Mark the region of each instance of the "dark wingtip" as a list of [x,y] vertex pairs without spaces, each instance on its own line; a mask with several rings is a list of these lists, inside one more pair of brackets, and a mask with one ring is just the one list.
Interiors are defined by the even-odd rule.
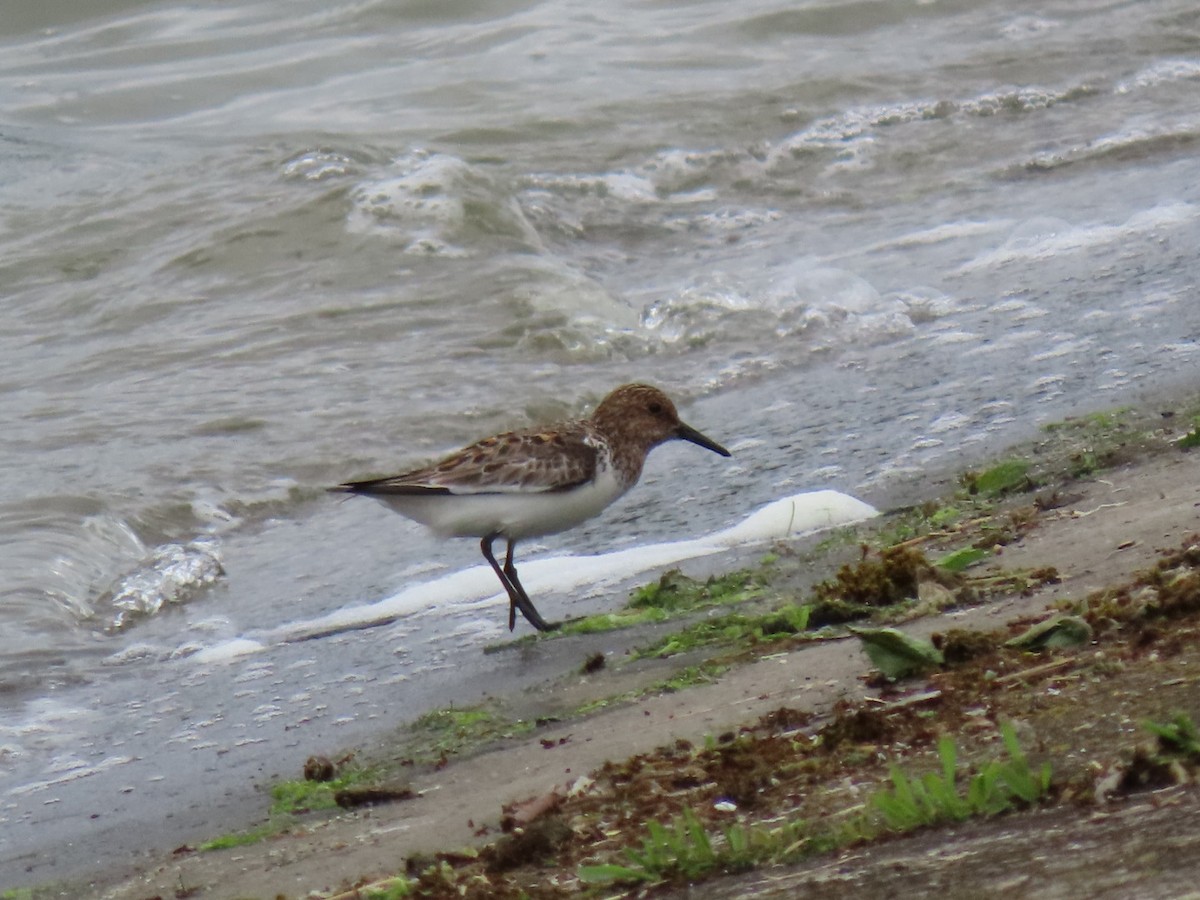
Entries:
[[433,494],[440,495],[452,492],[444,486],[404,482],[394,477],[382,478],[343,483],[326,489],[329,493],[345,493],[371,496],[386,495],[424,495]]
[[369,481],[363,481],[361,482],[349,482],[327,487],[326,492],[331,493],[356,494],[366,492],[373,482]]

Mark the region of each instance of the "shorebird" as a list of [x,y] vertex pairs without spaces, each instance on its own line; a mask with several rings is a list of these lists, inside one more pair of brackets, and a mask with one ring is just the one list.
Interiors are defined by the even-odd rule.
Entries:
[[[627,384],[614,390],[602,400],[590,417],[542,429],[514,431],[485,438],[425,468],[383,478],[344,483],[330,490],[372,497],[445,537],[480,537],[482,553],[498,577],[509,598],[509,629],[514,629],[517,609],[539,631],[558,627],[543,620],[521,584],[513,558],[517,541],[567,530],[600,513],[637,483],[647,455],[655,447],[669,440],[686,440],[728,458],[730,451],[680,420],[673,402],[659,389],[643,384]],[[508,547],[501,567],[493,552],[493,543],[503,537]]]

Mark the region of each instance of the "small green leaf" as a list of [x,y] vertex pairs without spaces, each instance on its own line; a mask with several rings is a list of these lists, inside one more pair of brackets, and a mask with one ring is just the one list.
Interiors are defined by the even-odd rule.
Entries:
[[1081,618],[1070,616],[1057,616],[1033,626],[1020,635],[1006,642],[1006,646],[1037,652],[1044,649],[1077,647],[1086,644],[1091,640],[1092,630],[1089,624]]
[[1026,489],[1030,484],[1027,474],[1029,463],[1022,460],[1010,460],[1000,463],[978,475],[972,475],[967,478],[969,492],[991,498],[1018,489]]
[[848,630],[859,638],[873,664],[889,679],[896,680],[939,667],[945,662],[942,653],[928,641],[912,637],[894,628],[863,628],[850,626]]
[[651,881],[655,879],[647,871],[614,864],[603,864],[605,865],[581,866],[577,871],[577,876],[581,882],[589,884],[601,884],[619,882],[644,881]]
[[936,560],[934,564],[940,568],[950,572],[960,572],[990,555],[990,551],[973,547],[966,547],[951,552]]

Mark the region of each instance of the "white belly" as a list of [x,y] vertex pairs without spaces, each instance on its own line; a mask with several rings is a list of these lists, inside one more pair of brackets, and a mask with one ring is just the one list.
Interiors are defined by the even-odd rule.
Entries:
[[397,512],[426,526],[443,536],[476,537],[498,534],[513,540],[550,534],[569,529],[596,515],[624,493],[625,489],[609,470],[602,470],[595,481],[569,491],[530,493],[379,495],[374,498],[384,502]]

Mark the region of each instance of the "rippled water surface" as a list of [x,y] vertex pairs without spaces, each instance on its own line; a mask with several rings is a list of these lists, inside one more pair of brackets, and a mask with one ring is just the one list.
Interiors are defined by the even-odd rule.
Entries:
[[[328,500],[323,485],[401,469],[492,431],[582,413],[619,382],[650,379],[678,397],[689,421],[736,451],[731,464],[677,446],[657,452],[638,491],[596,522],[525,552],[593,552],[718,529],[784,493],[830,487],[870,498],[896,479],[1019,435],[1068,411],[1114,405],[1153,385],[1193,380],[1200,327],[1196,247],[1200,245],[1200,11],[1187,0],[1004,2],[326,2],[265,0],[222,5],[110,2],[11,4],[0,18],[0,422],[0,830],[68,819],[72,786],[125,779],[130,806],[171,781],[150,748],[177,745],[218,780],[279,752],[273,721],[323,740],[416,715],[428,690],[395,691],[397,680],[418,684],[501,632],[499,600],[357,633],[210,666],[194,659],[208,648],[385,596],[478,562],[471,542],[442,544],[369,502]],[[538,604],[551,619],[573,612],[578,598],[551,595]]]

